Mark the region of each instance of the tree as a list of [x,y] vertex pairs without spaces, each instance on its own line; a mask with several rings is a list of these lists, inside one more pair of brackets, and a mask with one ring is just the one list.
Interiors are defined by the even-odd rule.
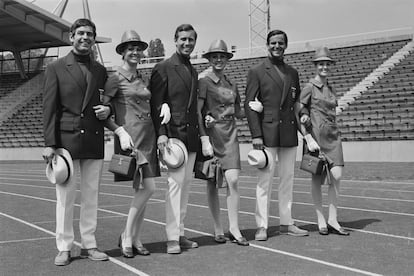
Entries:
[[[148,58],[160,57],[164,57],[165,55],[165,50],[162,41],[158,38],[155,39],[150,41],[149,46],[147,50],[147,54]],[[157,62],[163,59],[154,59],[149,62]]]

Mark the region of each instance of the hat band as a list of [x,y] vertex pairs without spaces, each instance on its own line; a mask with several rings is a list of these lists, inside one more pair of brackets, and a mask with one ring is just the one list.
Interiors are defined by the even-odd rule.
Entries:
[[64,161],[67,168],[68,172],[67,176],[64,182],[62,183],[64,183],[69,179],[71,174],[69,162],[68,161],[64,155],[61,155],[61,156]]
[[264,169],[265,168],[267,167],[269,163],[269,159],[267,154],[264,148],[263,150],[262,150],[266,158]]

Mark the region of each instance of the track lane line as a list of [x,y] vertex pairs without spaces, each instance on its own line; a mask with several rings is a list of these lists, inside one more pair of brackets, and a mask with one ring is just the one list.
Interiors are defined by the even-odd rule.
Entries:
[[[382,236],[392,238],[402,239],[410,241],[414,241],[414,237],[410,237],[391,234],[371,231],[353,228],[349,227],[345,227],[346,229],[367,234],[379,235]],[[110,196],[133,199],[133,196],[119,194],[100,192],[100,194]],[[11,185],[23,186],[27,186],[48,189],[55,189],[54,187],[23,184],[13,184]],[[190,206],[207,209],[209,207],[207,206],[189,203],[187,204]],[[316,222],[310,221],[305,220],[295,219],[295,221],[311,224],[316,224]],[[165,203],[165,200],[156,199],[154,198],[150,198],[150,202],[151,201],[159,203]],[[251,212],[239,211],[240,214],[244,214],[254,216],[254,213]],[[241,196],[239,197],[242,198],[252,200],[257,200],[253,197]],[[269,218],[273,218],[280,219],[276,216],[269,215]],[[277,202],[279,201],[271,198],[271,202]],[[192,193],[205,194],[200,192],[190,192]],[[221,210],[226,211],[228,210],[225,208],[220,208]],[[9,192],[4,192],[0,191],[0,193],[7,193]],[[218,194],[221,196],[225,196],[224,194]],[[312,205],[311,203],[307,205]],[[293,203],[296,204],[298,203]],[[362,210],[357,210],[360,211]]]
[[[373,209],[360,208],[343,206],[338,206],[338,209],[366,212],[379,213],[395,215],[414,217],[414,213],[407,213],[390,211]],[[6,183],[5,183],[0,183],[0,185],[20,186],[35,187],[49,189],[55,189],[54,187],[46,186],[33,185],[29,184]],[[298,205],[313,206],[313,203],[301,202],[296,202],[298,201],[292,203],[295,205]],[[249,199],[249,200],[253,200],[257,199],[255,197],[245,196],[240,196],[240,198]],[[190,191],[190,193],[202,194],[206,194],[204,192]],[[158,191],[165,191],[166,189],[161,188],[157,188]],[[113,194],[109,193],[100,192],[100,194],[111,195]],[[271,199],[271,202],[277,202],[279,201],[275,199]],[[226,196],[222,193],[219,193],[219,196]],[[277,190],[272,190],[272,194],[273,193],[277,192]],[[100,184],[106,186],[110,185],[112,184]],[[323,207],[327,207],[326,203]],[[113,185],[116,186],[120,186],[118,185]],[[304,192],[300,192],[298,193],[302,193]],[[298,192],[293,192],[296,193]],[[342,196],[341,194],[340,197]]]
[[[1,215],[10,219],[26,225],[27,226],[34,228],[38,230],[46,233],[50,235],[55,236],[55,233],[52,232],[46,229],[29,222],[10,215],[0,212],[0,216]],[[137,275],[142,276],[150,276],[144,272],[133,267],[127,264],[122,262],[115,258],[110,256],[108,256],[110,261],[115,264]],[[79,242],[75,241],[74,240],[74,244],[80,248],[81,248],[81,244]],[[37,199],[44,200],[42,199],[37,197],[33,197],[33,199]],[[48,201],[52,201],[50,200],[45,200]]]
[[[279,250],[264,246],[258,245],[254,243],[250,243],[250,246],[259,249],[279,254],[312,262],[335,268],[358,273],[365,275],[374,276],[380,276],[383,274],[379,274],[355,268],[321,260],[285,251]],[[0,215],[2,215],[9,218],[52,235],[56,235],[53,232],[20,219],[0,212]],[[149,275],[126,264],[112,257],[109,257],[111,262],[113,262],[139,275],[145,276]],[[48,202],[56,202],[55,200],[45,199],[38,197],[31,196],[20,194],[9,193],[9,194],[39,200],[44,200]],[[127,217],[128,214],[115,211],[98,208],[99,211],[110,213],[116,215],[121,215]],[[209,233],[189,228],[185,228],[185,230],[191,232],[196,233],[202,235],[214,237]],[[149,219],[144,219],[145,221],[160,225],[165,226],[164,222],[157,221]],[[73,242],[79,247],[82,246],[77,242]],[[74,205],[80,207],[79,203]],[[130,270],[130,268],[134,270]]]

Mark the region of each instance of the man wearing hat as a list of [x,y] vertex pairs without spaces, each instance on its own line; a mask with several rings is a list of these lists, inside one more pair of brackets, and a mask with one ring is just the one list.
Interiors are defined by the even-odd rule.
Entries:
[[[253,67],[248,71],[245,104],[245,110],[252,137],[253,148],[260,151],[266,146],[266,152],[271,154],[270,158],[274,161],[278,158],[278,162],[280,181],[278,192],[280,224],[280,233],[295,236],[306,236],[309,232],[295,226],[291,215],[294,171],[298,141],[297,133],[298,129],[297,120],[297,111],[300,89],[298,71],[284,62],[284,52],[288,45],[288,39],[285,32],[278,30],[274,30],[268,33],[267,40],[268,57],[260,64]],[[267,166],[259,170],[259,179],[256,192],[256,215],[257,231],[254,239],[261,241],[267,240],[267,233],[272,184],[276,162],[268,162]],[[255,111],[250,108],[252,103],[256,98],[262,103],[263,109],[261,113]]]
[[[167,253],[174,254],[181,254],[181,248],[186,249],[199,247],[197,243],[186,238],[184,234],[184,220],[186,213],[190,186],[196,154],[200,147],[197,117],[197,73],[190,62],[190,56],[196,44],[197,34],[191,24],[183,24],[177,27],[174,38],[176,46],[176,52],[169,58],[159,63],[153,68],[150,82],[152,113],[155,129],[158,136],[157,144],[162,156],[167,156],[163,159],[168,168],[168,188],[166,194],[166,217]],[[181,143],[187,153],[180,167],[177,162],[171,162],[171,143]],[[160,114],[164,103],[168,103],[171,113],[171,118],[168,124],[162,124]]]
[[[104,154],[104,122],[110,114],[110,107],[103,105],[100,101],[100,89],[103,89],[107,76],[106,68],[91,58],[92,48],[95,42],[96,32],[95,24],[87,19],[77,19],[70,28],[69,38],[72,44],[72,51],[64,57],[48,65],[45,72],[45,77],[43,97],[43,117],[45,145],[43,156],[48,162],[53,162],[54,156],[59,155],[62,148],[68,151],[73,161],[73,170],[80,173],[81,206],[80,211],[81,256],[98,261],[108,260],[108,256],[97,249],[95,234],[97,219],[98,192],[102,169]],[[69,264],[71,260],[71,249],[74,242],[73,217],[76,195],[76,178],[69,176],[68,180],[56,182],[56,195],[57,199],[56,214],[56,242],[59,252],[55,259],[55,265],[61,266]]]

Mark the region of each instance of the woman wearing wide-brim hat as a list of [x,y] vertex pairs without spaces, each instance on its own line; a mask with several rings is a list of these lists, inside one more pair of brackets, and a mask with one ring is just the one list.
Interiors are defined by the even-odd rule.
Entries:
[[[107,127],[115,132],[114,152],[128,155],[129,151],[135,149],[142,153],[148,163],[142,166],[142,181],[137,170],[137,172],[132,180],[132,185],[134,189],[134,197],[131,203],[125,228],[119,239],[119,243],[123,255],[130,258],[134,257],[134,253],[141,255],[150,255],[149,251],[143,246],[140,240],[140,232],[143,221],[146,204],[149,199],[155,190],[155,182],[154,178],[160,176],[160,169],[157,155],[156,136],[151,115],[150,101],[151,97],[151,92],[147,89],[147,85],[142,78],[137,69],[137,66],[143,56],[143,52],[148,46],[134,30],[128,30],[122,36],[121,41],[116,47],[116,52],[122,56],[122,65],[118,67],[115,73],[110,76],[105,86],[103,101],[111,105],[114,116],[114,120],[108,120]],[[115,181],[122,181],[127,180],[118,175],[115,175]]]
[[[342,145],[336,122],[336,109],[337,103],[335,89],[328,83],[331,67],[335,62],[326,46],[316,49],[313,61],[315,68],[315,77],[310,80],[305,86],[300,95],[300,113],[301,130],[305,140],[307,149],[312,152],[321,151],[326,157],[329,167],[328,171],[321,175],[312,174],[312,196],[317,216],[319,232],[322,235],[333,233],[340,235],[349,235],[349,232],[342,228],[337,219],[337,204],[340,180],[342,175],[344,164]],[[325,179],[329,180],[328,194],[329,216],[327,223],[323,214],[322,203],[322,194],[321,187]]]
[[[239,205],[238,179],[241,166],[240,161],[239,144],[237,136],[236,118],[242,118],[244,115],[240,105],[240,96],[237,89],[237,85],[226,77],[224,70],[229,59],[233,57],[232,53],[228,52],[226,43],[222,40],[215,40],[211,44],[207,52],[203,54],[203,57],[209,60],[210,67],[199,75],[198,113],[199,127],[202,145],[202,152],[204,156],[211,156],[215,155],[219,160],[224,171],[224,176],[227,182],[227,200],[229,224],[229,236],[232,241],[240,245],[249,245],[248,241],[243,237],[239,229],[238,217]],[[219,243],[225,243],[227,239],[224,234],[220,219],[220,208],[218,196],[218,188],[214,182],[207,180],[207,191],[208,203],[214,220],[215,236],[215,241]]]

